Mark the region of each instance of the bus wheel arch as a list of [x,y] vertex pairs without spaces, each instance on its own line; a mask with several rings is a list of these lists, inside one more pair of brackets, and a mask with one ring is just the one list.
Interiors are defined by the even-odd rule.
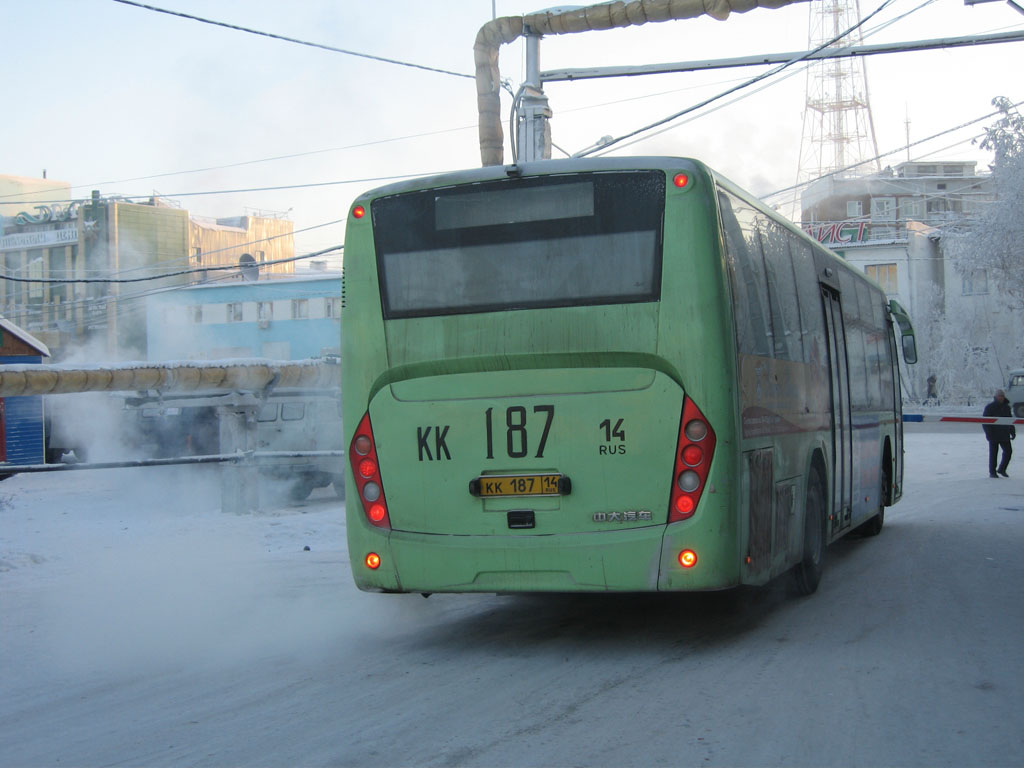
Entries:
[[804,500],[803,557],[792,570],[793,586],[799,595],[810,595],[816,591],[822,575],[826,543],[826,526],[828,514],[828,504],[827,487],[824,459],[819,451],[815,451],[810,466]]

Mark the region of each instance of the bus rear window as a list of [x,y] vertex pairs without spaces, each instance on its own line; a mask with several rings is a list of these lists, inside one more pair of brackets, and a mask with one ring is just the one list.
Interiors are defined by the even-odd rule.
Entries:
[[662,235],[665,188],[663,171],[630,171],[510,179],[402,194],[374,200],[372,211],[384,315],[387,319],[518,309],[654,301],[660,296]]

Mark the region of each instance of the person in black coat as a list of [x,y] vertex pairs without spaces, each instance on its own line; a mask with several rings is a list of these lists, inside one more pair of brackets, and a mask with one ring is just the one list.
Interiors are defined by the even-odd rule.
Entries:
[[[989,469],[991,478],[1008,477],[1006,470],[1012,455],[1011,440],[1015,439],[1016,434],[1014,425],[984,424],[983,428],[989,443]],[[1003,390],[999,389],[995,394],[994,400],[985,407],[983,417],[1008,417],[1012,416],[1010,405]],[[997,457],[1000,446],[1002,450],[1002,458],[997,470]]]

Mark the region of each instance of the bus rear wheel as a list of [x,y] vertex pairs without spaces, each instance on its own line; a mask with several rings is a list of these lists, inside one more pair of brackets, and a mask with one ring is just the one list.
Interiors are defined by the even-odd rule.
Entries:
[[797,593],[806,596],[815,592],[821,580],[825,549],[825,535],[826,503],[824,485],[819,472],[815,471],[810,479],[806,493],[805,508],[803,559],[793,569],[793,584]]

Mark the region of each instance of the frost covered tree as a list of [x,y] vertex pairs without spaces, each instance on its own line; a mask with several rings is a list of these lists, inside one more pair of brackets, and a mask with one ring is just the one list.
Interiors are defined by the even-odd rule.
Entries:
[[993,152],[994,158],[991,166],[995,201],[985,204],[978,217],[967,230],[948,239],[947,252],[953,259],[959,274],[968,276],[977,275],[984,269],[990,287],[1009,300],[1014,310],[1024,309],[1024,118],[1006,97],[998,97],[992,102],[1003,115],[987,131],[979,147]]
[[979,307],[963,302],[952,302],[947,306],[940,286],[932,286],[927,292],[922,303],[925,308],[915,320],[922,368],[916,372],[918,387],[907,381],[908,399],[915,401],[924,401],[926,390],[919,383],[932,374],[936,377],[937,400],[942,404],[955,405],[973,405],[986,398],[992,387],[1002,381],[999,357],[985,313]]

